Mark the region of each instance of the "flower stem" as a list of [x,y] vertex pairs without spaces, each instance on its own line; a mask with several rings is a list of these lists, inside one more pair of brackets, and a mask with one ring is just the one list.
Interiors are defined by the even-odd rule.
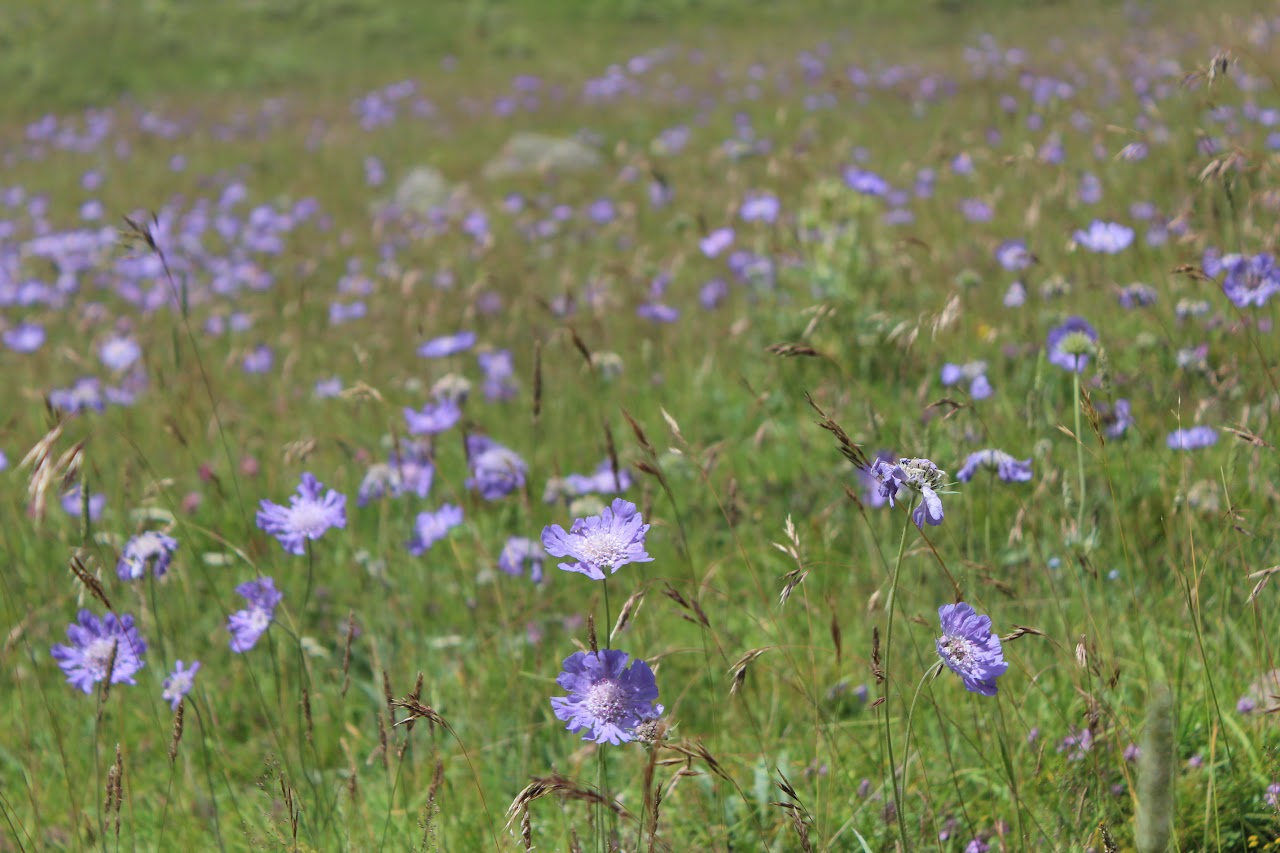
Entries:
[[884,679],[884,701],[881,709],[884,714],[886,743],[894,803],[901,841],[904,849],[909,848],[906,830],[906,824],[901,801],[902,797],[897,778],[897,770],[893,747],[892,729],[889,711],[890,675],[890,656],[892,644],[897,585],[904,556],[907,533],[912,523],[910,510],[908,511],[902,533],[891,577],[887,606],[888,611],[885,642],[882,657],[882,671]]
[[1086,492],[1083,453],[1083,439],[1081,431],[1080,402],[1080,373],[1073,371],[1072,375],[1073,383],[1073,397],[1072,401],[1074,417],[1074,429],[1076,440],[1076,447],[1079,493],[1077,499],[1077,542],[1083,535],[1083,521],[1085,498]]
[[612,648],[611,640],[612,630],[611,612],[609,600],[608,585],[608,579],[607,577],[602,581],[603,587],[605,618],[604,628],[606,637],[605,648]]

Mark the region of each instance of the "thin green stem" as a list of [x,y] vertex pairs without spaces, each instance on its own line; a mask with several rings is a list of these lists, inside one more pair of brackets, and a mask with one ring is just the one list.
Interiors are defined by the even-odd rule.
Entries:
[[1086,492],[1083,447],[1083,438],[1081,429],[1080,398],[1080,374],[1077,370],[1072,372],[1073,390],[1072,402],[1074,421],[1074,430],[1076,441],[1076,450],[1079,493],[1077,497],[1077,526],[1076,533],[1078,542],[1083,536],[1083,518]]
[[902,796],[897,779],[897,770],[893,747],[891,719],[889,712],[889,699],[891,680],[890,656],[892,651],[892,644],[897,585],[904,556],[907,533],[912,523],[909,510],[901,535],[899,546],[891,577],[887,603],[888,611],[885,642],[882,654],[882,670],[884,678],[884,690],[882,708],[884,715],[886,744],[893,798],[900,836],[904,848],[908,847],[905,817],[901,800]]

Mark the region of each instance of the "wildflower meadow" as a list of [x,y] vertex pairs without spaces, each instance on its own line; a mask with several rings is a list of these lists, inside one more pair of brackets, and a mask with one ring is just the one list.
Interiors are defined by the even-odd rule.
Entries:
[[1280,329],[1280,59],[1280,8],[1273,3],[1015,2],[748,0],[216,3],[0,5],[8,32],[0,110],[0,355],[6,403],[0,425],[0,853],[15,851],[1120,851],[1280,851],[1280,543]]

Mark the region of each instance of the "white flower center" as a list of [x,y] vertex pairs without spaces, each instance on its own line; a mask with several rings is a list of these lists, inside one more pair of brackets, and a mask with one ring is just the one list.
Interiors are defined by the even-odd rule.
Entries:
[[86,668],[93,674],[95,680],[104,680],[107,675],[107,667],[118,638],[114,636],[97,638],[90,642],[84,652],[84,660]]
[[942,649],[951,663],[957,667],[966,668],[970,666],[977,651],[973,642],[965,638],[947,635],[941,642]]
[[626,544],[617,533],[610,531],[599,531],[584,538],[580,550],[585,561],[593,565],[613,568],[621,563],[625,559],[626,551]]
[[589,689],[585,704],[594,718],[603,722],[615,722],[623,716],[625,708],[624,698],[624,690],[613,680],[607,679],[596,683]]
[[171,700],[178,697],[183,696],[192,689],[194,681],[194,670],[188,670],[172,676],[167,687],[162,694],[162,698]]
[[306,501],[298,504],[290,508],[289,517],[290,526],[297,532],[310,539],[315,539],[322,535],[329,526],[329,514],[324,505],[316,502]]

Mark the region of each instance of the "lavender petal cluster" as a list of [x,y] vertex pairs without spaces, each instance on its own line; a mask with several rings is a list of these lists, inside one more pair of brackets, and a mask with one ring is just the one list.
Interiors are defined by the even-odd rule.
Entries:
[[538,542],[526,537],[509,537],[499,555],[497,567],[506,574],[519,577],[524,574],[527,565],[530,580],[535,583],[541,583],[544,578],[544,561],[545,551]]
[[471,475],[466,482],[466,486],[479,492],[482,498],[491,501],[500,499],[524,487],[527,467],[523,459],[513,451],[482,435],[467,436],[466,444]]
[[131,538],[127,543],[117,563],[117,573],[121,580],[139,580],[145,575],[147,567],[151,566],[154,577],[162,577],[167,571],[179,543],[175,538],[156,531],[146,531]]
[[76,622],[67,627],[68,644],[54,644],[50,653],[67,676],[67,682],[87,693],[91,693],[95,684],[107,679],[109,674],[111,684],[137,684],[134,675],[146,665],[143,656],[148,647],[137,629],[132,615],[108,613],[100,619],[87,609],[80,609]]
[[957,480],[964,482],[970,481],[976,472],[982,468],[994,470],[1002,482],[1026,482],[1031,480],[1033,475],[1030,459],[1018,460],[1007,452],[997,449],[983,449],[970,454],[956,476]]
[[568,531],[556,523],[545,527],[540,538],[544,547],[552,557],[570,558],[576,562],[559,563],[561,570],[581,573],[592,579],[603,581],[605,568],[612,574],[626,564],[653,561],[652,557],[645,551],[645,537],[650,525],[645,524],[635,504],[620,498],[615,498],[610,506],[603,509],[599,515],[576,519]]
[[894,463],[878,459],[872,463],[869,472],[880,484],[879,493],[893,507],[900,498],[899,493],[906,488],[921,498],[912,513],[913,520],[920,529],[926,524],[937,526],[941,524],[944,516],[942,502],[937,490],[942,487],[947,474],[926,458],[903,458]]
[[244,653],[252,649],[274,620],[275,609],[283,598],[283,594],[276,589],[272,578],[266,576],[240,584],[234,591],[247,601],[247,607],[234,613],[229,617],[227,629],[231,635],[230,648],[234,653]]
[[997,692],[996,679],[1007,671],[1008,664],[1004,659],[1000,638],[991,631],[991,619],[987,616],[977,614],[972,606],[961,602],[942,606],[938,609],[943,635],[936,640],[937,653],[947,667],[960,676],[967,690],[987,696],[994,696]]
[[290,505],[286,507],[263,499],[256,517],[259,528],[277,538],[286,552],[296,555],[305,554],[305,542],[317,540],[330,528],[346,527],[345,496],[332,489],[327,490],[310,472],[302,474],[297,492],[290,497]]
[[463,510],[454,504],[444,504],[435,512],[422,512],[415,518],[414,535],[407,543],[408,551],[415,556],[421,556],[437,542],[445,537],[451,529],[463,523]]
[[660,717],[665,708],[657,702],[659,695],[653,670],[642,660],[632,660],[626,652],[605,649],[597,652],[577,652],[565,659],[556,683],[569,694],[551,699],[552,708],[557,718],[567,723],[566,729],[571,732],[584,732],[583,740],[618,745],[635,739],[637,726]]
[[1079,373],[1083,372],[1089,362],[1090,355],[1096,352],[1097,332],[1087,321],[1078,316],[1071,316],[1058,326],[1054,327],[1048,334],[1046,341],[1047,358],[1050,363],[1069,371]]

